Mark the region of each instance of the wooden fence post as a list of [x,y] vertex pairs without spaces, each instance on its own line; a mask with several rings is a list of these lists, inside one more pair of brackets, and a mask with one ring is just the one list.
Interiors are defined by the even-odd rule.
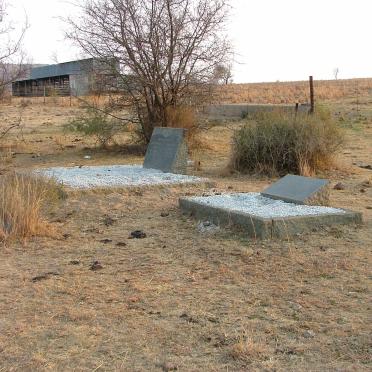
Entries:
[[310,93],[310,114],[313,114],[315,110],[315,106],[314,91],[313,76],[311,76],[309,77]]

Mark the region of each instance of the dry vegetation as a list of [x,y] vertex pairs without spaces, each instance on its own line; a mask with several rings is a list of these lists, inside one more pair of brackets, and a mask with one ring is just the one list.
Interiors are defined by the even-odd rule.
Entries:
[[305,113],[289,113],[278,110],[270,112],[256,114],[251,120],[247,120],[243,127],[236,131],[233,140],[233,154],[231,164],[232,170],[253,174],[266,174],[270,176],[285,175],[289,173],[311,176],[319,172],[331,168],[334,164],[334,158],[341,147],[343,140],[343,135],[339,124],[333,120],[329,111],[319,108],[312,116]]
[[[284,82],[266,83],[244,84],[233,84],[221,86],[216,96],[216,101],[222,103],[264,103],[283,104],[285,103],[292,104],[297,102],[302,103],[309,103],[309,83],[306,81],[300,81],[298,82]],[[337,80],[327,81],[314,81],[314,85],[316,93],[316,97],[318,101],[338,100],[351,97],[356,100],[360,97],[371,95],[372,89],[372,79],[364,79]]]
[[62,187],[53,180],[47,179],[41,176],[32,174],[19,174],[12,172],[1,177],[0,182],[0,241],[7,243],[12,239],[24,239],[37,235],[52,236],[53,232],[53,228],[50,224],[46,222],[43,216],[43,210],[47,205],[49,210],[65,195]]
[[[335,227],[303,235],[291,240],[256,241],[247,238],[242,231],[221,230],[213,235],[199,233],[196,228],[197,222],[181,214],[176,203],[180,196],[213,192],[262,190],[272,179],[240,175],[221,176],[229,161],[232,136],[241,123],[219,124],[201,133],[200,170],[190,172],[211,178],[217,185],[212,191],[200,186],[190,186],[96,192],[68,192],[68,197],[45,215],[52,227],[60,233],[55,237],[34,237],[25,244],[15,240],[0,248],[0,331],[0,371],[68,370],[202,371],[300,370],[319,371],[324,370],[367,371],[371,369],[371,328],[370,324],[372,221],[372,170],[359,167],[372,163],[372,95],[364,94],[359,97],[359,108],[352,97],[331,101],[330,107],[346,131],[346,141],[337,156],[337,166],[321,175],[331,179],[332,185],[341,182],[345,190],[331,190],[331,205],[362,211],[365,223],[362,227]],[[31,103],[22,110],[23,133],[9,137],[3,147],[5,160],[1,165],[1,178],[14,171],[57,165],[130,164],[142,162],[142,156],[118,150],[109,151],[95,147],[93,140],[74,133],[62,133],[62,125],[82,111],[76,106]],[[0,106],[1,119],[18,118],[19,101],[15,100],[11,104]],[[127,239],[131,231],[140,229],[147,233],[146,239]],[[115,140],[121,144],[130,140],[130,133],[124,133]]]

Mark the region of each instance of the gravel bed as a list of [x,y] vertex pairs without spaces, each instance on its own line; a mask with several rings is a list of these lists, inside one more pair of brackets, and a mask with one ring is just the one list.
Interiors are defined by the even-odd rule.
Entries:
[[167,173],[157,170],[144,168],[140,165],[114,165],[110,166],[94,166],[72,167],[58,167],[39,169],[37,173],[54,178],[59,182],[67,186],[80,189],[91,188],[116,187],[143,186],[165,184],[175,184],[203,182],[202,178],[177,174]]
[[203,205],[207,205],[212,207],[221,208],[233,211],[244,212],[256,217],[267,218],[276,218],[300,216],[304,216],[345,213],[345,210],[330,207],[301,205],[268,198],[263,196],[259,193],[239,193],[235,194],[227,194],[199,197],[188,198]]

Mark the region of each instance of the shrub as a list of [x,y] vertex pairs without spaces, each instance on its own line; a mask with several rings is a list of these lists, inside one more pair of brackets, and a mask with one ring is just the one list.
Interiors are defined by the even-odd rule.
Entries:
[[65,129],[73,132],[77,132],[88,136],[92,136],[96,138],[96,143],[98,143],[102,146],[106,146],[111,140],[112,142],[114,136],[123,130],[123,123],[118,119],[111,118],[108,114],[99,111],[93,108],[89,108],[84,114],[73,119],[66,125],[65,124]]
[[13,173],[0,178],[0,240],[5,241],[16,238],[25,238],[36,235],[49,235],[51,231],[49,224],[42,218],[42,208],[47,205],[50,207],[54,202],[65,196],[61,187],[57,185],[55,181],[46,179],[40,176]]
[[343,142],[342,131],[333,120],[329,112],[320,108],[313,116],[306,113],[290,113],[282,111],[259,113],[254,118],[235,133],[233,140],[233,149],[232,168],[239,171],[249,173],[258,173],[272,175],[283,175],[289,173],[305,175],[310,175],[331,165],[333,157]]

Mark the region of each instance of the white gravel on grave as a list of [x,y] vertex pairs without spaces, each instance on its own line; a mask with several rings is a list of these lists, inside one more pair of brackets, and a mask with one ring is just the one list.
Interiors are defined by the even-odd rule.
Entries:
[[263,196],[259,193],[239,193],[235,194],[227,194],[199,197],[193,197],[188,199],[204,205],[234,211],[247,213],[253,216],[264,218],[278,218],[300,216],[322,215],[329,214],[339,214],[346,213],[344,210],[330,207],[301,205],[268,198]]
[[35,172],[46,176],[55,178],[58,182],[70,187],[82,189],[91,188],[120,187],[157,185],[164,184],[168,185],[186,183],[191,183],[202,182],[202,178],[177,174],[165,173],[159,170],[143,168],[141,165],[114,165],[110,166],[94,166],[72,167],[57,167],[40,169]]

